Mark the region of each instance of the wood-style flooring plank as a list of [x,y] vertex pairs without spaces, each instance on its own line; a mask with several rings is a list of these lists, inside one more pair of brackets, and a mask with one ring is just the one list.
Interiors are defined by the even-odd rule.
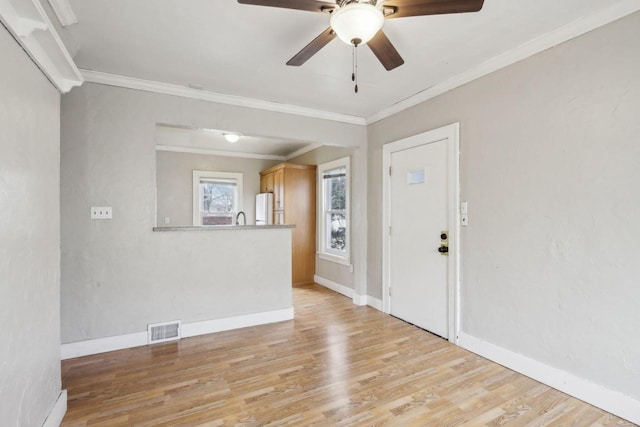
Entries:
[[296,320],[184,339],[178,342],[146,346],[68,360],[62,362],[63,386],[68,392],[68,408],[62,427],[107,426],[189,426],[215,427],[238,426],[520,426],[630,426],[634,425],[449,343],[442,339],[369,307],[355,307],[349,299],[316,285],[293,288]]

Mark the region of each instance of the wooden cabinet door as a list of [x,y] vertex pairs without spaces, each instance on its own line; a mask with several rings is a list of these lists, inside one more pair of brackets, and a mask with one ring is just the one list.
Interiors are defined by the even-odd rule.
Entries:
[[270,173],[261,177],[260,190],[261,194],[262,193],[274,192],[274,173]]

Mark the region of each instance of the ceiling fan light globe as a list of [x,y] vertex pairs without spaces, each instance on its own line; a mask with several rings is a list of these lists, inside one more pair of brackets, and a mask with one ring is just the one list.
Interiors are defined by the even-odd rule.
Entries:
[[381,10],[370,4],[366,3],[351,3],[338,9],[332,13],[330,21],[331,27],[339,38],[347,44],[352,45],[354,39],[361,39],[360,44],[366,44],[382,27],[384,23],[384,16]]
[[239,134],[231,133],[223,133],[224,138],[230,143],[235,143],[239,141],[240,135]]

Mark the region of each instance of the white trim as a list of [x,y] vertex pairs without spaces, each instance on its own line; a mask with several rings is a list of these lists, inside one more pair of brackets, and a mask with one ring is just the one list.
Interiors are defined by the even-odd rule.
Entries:
[[449,243],[448,272],[448,340],[455,343],[460,323],[460,305],[459,272],[460,257],[459,242],[459,202],[460,198],[459,179],[459,123],[454,123],[443,127],[383,145],[383,222],[382,226],[383,258],[382,266],[383,272],[383,296],[382,301],[383,312],[390,313],[389,285],[390,281],[390,241],[388,232],[390,225],[390,179],[388,171],[391,164],[391,153],[446,139],[448,148],[448,199]]
[[354,299],[354,295],[356,295],[354,289],[341,284],[337,283],[325,278],[318,275],[314,275],[314,282],[329,289],[333,291],[341,294],[349,298]]
[[63,27],[67,27],[74,24],[78,23],[77,18],[68,0],[48,0],[58,20]]
[[82,84],[83,78],[39,1],[35,0],[0,0],[0,20],[6,27],[38,67],[61,93],[66,93],[74,87]]
[[286,104],[225,94],[165,83],[146,80],[100,72],[82,69],[81,72],[85,80],[89,82],[175,96],[242,107],[258,109],[301,116],[340,122],[359,125],[366,125],[365,119],[360,117]]
[[602,10],[587,16],[582,17],[553,31],[549,32],[488,60],[459,74],[415,94],[366,118],[367,124],[371,124],[396,114],[491,73],[520,61],[555,46],[584,34],[640,10],[640,3],[636,0],[621,0]]
[[67,390],[61,390],[52,409],[42,425],[42,427],[58,427],[60,426],[65,415],[67,410]]
[[294,307],[289,308],[226,318],[187,323],[182,326],[182,334],[183,338],[237,329],[285,321],[294,319]]
[[640,401],[614,390],[609,389],[563,370],[545,364],[525,356],[482,340],[460,331],[459,338],[459,345],[468,350],[545,384],[632,422],[640,425]]
[[369,295],[367,295],[367,305],[377,310],[382,311],[383,311],[383,303],[381,299],[376,298]]
[[[320,259],[331,262],[347,266],[351,266],[351,263],[349,259],[328,253],[321,252],[317,252],[317,255]],[[317,237],[320,238],[321,236]]]
[[[294,318],[294,307],[289,308],[225,318],[187,323],[182,323],[182,334],[183,338],[259,325],[290,320]],[[147,331],[121,335],[63,344],[61,346],[61,356],[62,360],[94,354],[147,345]]]
[[[199,210],[200,204],[200,183],[202,178],[211,178],[236,179],[236,199],[235,214],[243,210],[243,174],[239,172],[204,171],[200,170],[193,170],[192,191],[192,204],[193,226],[202,226],[202,217]],[[232,221],[236,221],[234,217]]]
[[[317,253],[318,257],[324,260],[349,266],[351,263],[351,197],[352,190],[351,169],[351,156],[346,156],[317,166],[317,177],[316,181],[317,185],[316,206],[317,211],[316,218],[316,230]],[[324,250],[325,221],[324,212],[325,193],[324,188],[324,181],[322,176],[325,171],[345,166],[346,169],[347,191],[345,215],[346,215],[346,250],[344,255],[327,251]]]
[[246,153],[216,150],[201,148],[184,147],[178,146],[156,145],[156,150],[161,151],[185,153],[196,154],[212,155],[228,157],[248,158],[255,159],[273,160],[282,161],[286,160],[285,156],[261,154],[255,153]]
[[366,306],[368,302],[368,296],[366,295],[361,295],[354,292],[353,299],[353,304],[359,306]]
[[360,306],[369,306],[382,312],[382,302],[381,300],[368,295],[361,295],[356,293],[354,289],[337,283],[318,275],[314,275],[314,282],[331,290],[352,299],[353,304]]
[[145,331],[116,336],[88,340],[69,343],[63,343],[61,346],[61,359],[64,360],[89,355],[102,353],[129,348],[147,345],[147,332]]

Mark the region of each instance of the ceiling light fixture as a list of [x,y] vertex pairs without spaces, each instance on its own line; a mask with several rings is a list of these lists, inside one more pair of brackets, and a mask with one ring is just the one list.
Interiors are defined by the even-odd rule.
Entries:
[[331,27],[338,37],[347,44],[356,46],[362,44],[366,44],[383,27],[384,21],[384,16],[382,10],[369,2],[364,3],[354,2],[340,7],[332,13],[330,20]]
[[236,133],[223,133],[224,138],[230,143],[235,143],[240,139],[240,135]]
[[357,65],[357,47],[370,41],[381,29],[384,23],[384,15],[381,8],[376,7],[376,0],[359,2],[358,0],[344,0],[340,3],[340,7],[331,14],[330,23],[332,29],[339,38],[346,43],[353,46],[353,55],[352,80],[355,84],[354,89],[358,94]]

